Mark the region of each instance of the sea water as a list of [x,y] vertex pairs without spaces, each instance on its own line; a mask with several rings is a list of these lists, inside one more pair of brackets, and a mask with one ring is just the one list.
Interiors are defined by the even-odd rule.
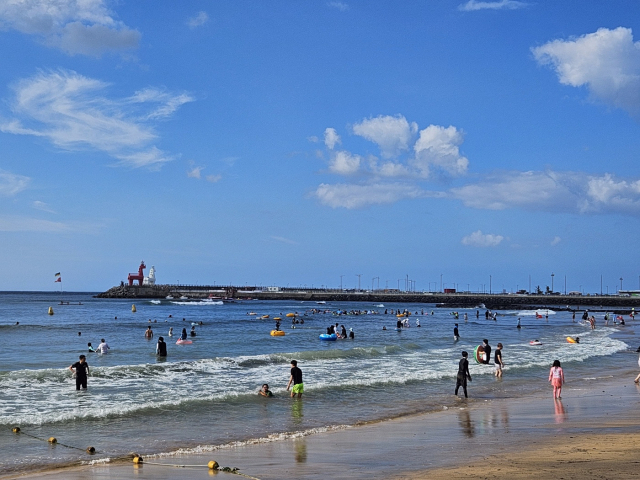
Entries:
[[[170,455],[176,452],[207,451],[250,442],[266,442],[415,413],[438,410],[461,402],[452,395],[461,350],[468,350],[473,381],[469,385],[471,401],[520,396],[546,388],[549,368],[555,358],[562,362],[567,380],[611,377],[634,368],[637,339],[632,319],[626,316],[627,326],[605,325],[599,312],[595,331],[573,319],[571,312],[546,310],[540,319],[531,311],[501,311],[495,321],[485,319],[484,310],[459,309],[457,320],[450,309],[438,309],[432,304],[384,304],[339,302],[245,301],[226,304],[218,301],[97,299],[87,293],[0,293],[0,474],[120,458],[132,452],[149,455]],[[494,350],[499,341],[503,343],[504,379],[495,379],[493,366],[477,365],[472,358],[473,350],[486,337]],[[291,359],[296,359],[304,375],[305,392],[302,401],[292,400],[286,390]],[[77,392],[69,367],[82,354],[86,354],[91,373],[86,391]],[[355,340],[321,341],[319,335],[335,322],[355,331]],[[394,309],[409,310],[411,327],[397,333]],[[175,345],[181,330],[194,324],[197,335],[191,345]],[[87,341],[96,347],[103,337],[112,349],[105,355],[88,352]],[[154,352],[159,335],[167,341],[168,357],[159,359]],[[275,317],[282,317],[283,337],[270,337]],[[267,399],[256,394],[263,383],[268,383],[275,396]],[[286,313],[297,313],[304,323],[293,326]],[[453,323],[459,323],[460,341],[453,341]],[[339,311],[368,311],[361,315],[335,315]],[[580,344],[567,344],[566,336],[580,336]],[[146,340],[143,332],[151,325],[155,338]],[[60,444],[51,447],[45,440],[54,435]],[[90,445],[97,450],[92,457],[83,451]],[[10,432],[17,425],[25,435]],[[536,338],[544,345],[529,345]],[[519,317],[523,328],[515,328]],[[50,305],[55,315],[46,314]],[[174,337],[167,336],[172,326]]]

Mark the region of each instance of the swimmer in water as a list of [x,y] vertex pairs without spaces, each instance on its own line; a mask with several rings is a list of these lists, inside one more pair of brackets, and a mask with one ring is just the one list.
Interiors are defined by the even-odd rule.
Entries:
[[88,351],[91,352],[95,352],[96,350],[92,347],[92,343],[90,342],[88,342]]
[[516,328],[518,329],[521,329],[521,321],[519,317],[518,320]]
[[269,390],[269,388],[268,384],[263,384],[261,389],[259,390],[258,394],[265,397],[273,397],[273,393]]
[[106,342],[104,338],[103,339],[102,337],[101,342],[96,349],[97,354],[98,353],[107,354],[109,349],[110,349],[109,345]]
[[163,337],[162,336],[158,338],[158,340],[156,348],[156,354],[161,357],[166,357],[167,355],[167,347]]
[[148,327],[144,334],[145,338],[149,339],[153,338],[153,332],[150,325]]
[[186,328],[183,328],[182,331],[181,335],[180,340],[186,340],[187,338],[187,333]]
[[173,336],[173,327],[170,327],[168,334],[168,336],[171,336],[169,337]]
[[457,341],[460,339],[458,327],[458,326],[457,322],[454,327],[453,333],[454,337],[454,340]]

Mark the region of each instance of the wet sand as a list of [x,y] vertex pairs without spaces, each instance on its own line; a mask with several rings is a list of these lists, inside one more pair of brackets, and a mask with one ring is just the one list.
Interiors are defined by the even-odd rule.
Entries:
[[[127,479],[202,479],[214,475],[220,478],[241,478],[236,475],[210,472],[204,467],[211,459],[223,466],[238,467],[242,473],[263,480],[287,478],[312,479],[341,478],[357,479],[384,478],[410,479],[493,478],[635,478],[640,475],[637,452],[640,445],[640,421],[637,414],[640,403],[640,392],[630,372],[625,378],[602,381],[587,380],[575,381],[565,387],[562,401],[554,401],[551,394],[520,398],[460,400],[458,406],[434,413],[407,417],[329,432],[240,446],[231,446],[196,454],[149,457],[141,468],[130,462],[78,467],[27,475],[20,478],[44,478],[50,480]],[[184,468],[155,465],[151,463],[201,466]]]

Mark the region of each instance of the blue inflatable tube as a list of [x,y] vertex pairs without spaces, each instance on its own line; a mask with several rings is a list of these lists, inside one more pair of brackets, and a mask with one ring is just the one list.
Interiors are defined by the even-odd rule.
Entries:
[[320,340],[329,341],[334,341],[337,339],[337,335],[335,334],[330,334],[332,335],[326,334],[320,334],[319,337]]

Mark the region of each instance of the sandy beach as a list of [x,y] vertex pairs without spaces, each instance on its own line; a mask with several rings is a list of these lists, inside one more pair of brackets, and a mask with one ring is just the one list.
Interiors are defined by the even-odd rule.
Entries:
[[[253,444],[233,445],[202,453],[185,455],[176,454],[146,458],[143,467],[134,466],[130,461],[77,467],[25,475],[20,478],[73,479],[197,479],[217,475],[221,478],[241,478],[224,472],[209,472],[205,465],[214,459],[222,466],[237,467],[241,473],[261,480],[284,478],[320,479],[325,478],[393,478],[411,480],[428,478],[637,478],[637,451],[640,441],[640,420],[636,417],[640,403],[640,391],[630,375],[620,380],[576,380],[566,386],[561,401],[554,401],[551,394],[493,400],[472,397],[468,402],[460,399],[459,406],[434,413],[401,418],[304,436],[278,437]],[[167,465],[195,465],[185,469]]]

